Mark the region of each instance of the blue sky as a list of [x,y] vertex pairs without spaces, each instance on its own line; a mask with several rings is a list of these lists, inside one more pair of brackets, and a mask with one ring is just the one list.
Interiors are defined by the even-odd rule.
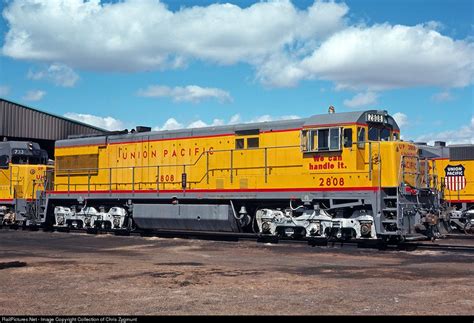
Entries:
[[161,1],[151,0],[93,1],[0,0],[2,15],[0,22],[0,97],[109,129],[130,128],[140,124],[163,129],[303,117],[326,112],[329,105],[335,106],[337,112],[370,109],[386,109],[399,120],[404,139],[422,141],[444,140],[453,143],[474,143],[474,6],[472,1],[369,0],[345,1],[227,1]]

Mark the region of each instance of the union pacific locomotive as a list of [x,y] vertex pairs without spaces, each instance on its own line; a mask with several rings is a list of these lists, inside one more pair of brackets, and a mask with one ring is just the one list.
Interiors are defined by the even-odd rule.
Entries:
[[300,119],[167,131],[153,131],[139,126],[135,132],[93,137],[87,136],[57,141],[55,149],[55,171],[53,188],[47,193],[46,210],[39,220],[58,228],[70,227],[117,230],[166,230],[220,232],[252,232],[263,236],[314,239],[377,239],[401,241],[426,236],[435,237],[440,208],[437,176],[432,171],[434,160],[420,157],[414,144],[401,141],[399,128],[393,118],[385,111],[372,110],[360,112],[331,113]]
[[24,225],[29,218],[33,215],[41,213],[41,206],[44,202],[42,199],[44,195],[46,176],[48,170],[52,170],[53,166],[48,165],[48,156],[46,151],[40,148],[38,143],[17,141],[0,142],[0,225]]
[[466,233],[474,233],[474,144],[453,145],[447,146],[445,142],[437,141],[434,146],[430,146],[425,143],[417,143],[420,152],[420,156],[431,159],[435,161],[435,168],[431,169],[432,174],[439,178],[437,189],[441,192],[443,204],[447,211],[442,219],[441,228],[447,229],[447,231],[463,231]]

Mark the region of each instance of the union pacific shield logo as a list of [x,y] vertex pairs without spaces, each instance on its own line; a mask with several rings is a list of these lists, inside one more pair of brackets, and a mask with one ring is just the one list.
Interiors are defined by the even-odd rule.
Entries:
[[466,168],[462,165],[449,165],[445,167],[445,185],[448,190],[454,191],[458,191],[463,189],[466,185],[466,179],[464,173]]

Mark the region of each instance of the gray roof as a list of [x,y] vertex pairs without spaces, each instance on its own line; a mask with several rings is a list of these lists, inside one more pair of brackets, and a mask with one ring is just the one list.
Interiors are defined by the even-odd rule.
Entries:
[[109,143],[129,141],[156,140],[189,137],[231,134],[253,130],[257,130],[260,132],[268,132],[287,129],[294,129],[306,127],[315,127],[324,125],[347,124],[356,123],[367,124],[366,117],[368,113],[375,113],[385,115],[385,123],[393,127],[394,130],[400,130],[394,119],[385,112],[387,111],[370,110],[368,111],[362,111],[328,114],[314,115],[307,118],[251,123],[195,128],[172,130],[143,132],[94,137],[86,137],[64,140],[56,142],[57,147],[65,146],[93,144]]
[[[10,156],[12,152],[12,149],[22,149],[24,154],[29,156],[32,155],[36,155],[32,153],[34,151],[36,152],[41,150],[41,148],[38,143],[23,141],[8,141],[6,142],[0,142],[0,155],[6,155]],[[33,144],[32,145],[32,150],[29,149],[29,143]]]
[[452,161],[457,161],[474,160],[474,144],[458,144],[446,146],[442,146],[438,145],[432,146],[426,144],[422,144],[418,143],[417,145],[420,150],[420,156],[428,158],[448,158]]
[[106,130],[80,122],[46,112],[4,99],[0,98],[0,136],[14,138],[22,138],[48,140],[55,140],[64,139],[73,134],[97,134],[103,134],[107,132]]

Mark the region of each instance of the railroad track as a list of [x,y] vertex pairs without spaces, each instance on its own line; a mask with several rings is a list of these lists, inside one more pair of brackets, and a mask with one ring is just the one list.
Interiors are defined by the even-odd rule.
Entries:
[[[389,244],[385,243],[380,240],[366,240],[362,239],[358,240],[343,241],[322,239],[304,239],[298,240],[248,233],[209,232],[204,231],[200,232],[189,232],[165,230],[159,230],[151,232],[138,232],[103,230],[95,230],[75,229],[71,228],[65,229],[55,229],[42,230],[47,231],[52,231],[65,232],[77,234],[102,234],[113,235],[150,237],[173,238],[192,239],[222,241],[255,241],[265,243],[306,244],[314,247],[341,248],[345,248],[350,247],[355,248],[376,249],[384,251],[405,251],[426,250],[454,252],[474,253],[474,245],[450,244],[443,244],[429,241],[423,242],[407,242],[396,244]],[[459,235],[450,235],[444,238],[450,239],[454,239]],[[40,228],[29,228],[31,230],[39,232]],[[9,230],[18,230],[18,228],[6,228]]]
[[472,240],[474,239],[474,235],[462,234],[447,234],[443,236],[443,239],[451,239],[468,240]]

